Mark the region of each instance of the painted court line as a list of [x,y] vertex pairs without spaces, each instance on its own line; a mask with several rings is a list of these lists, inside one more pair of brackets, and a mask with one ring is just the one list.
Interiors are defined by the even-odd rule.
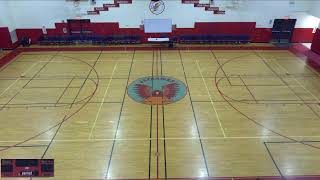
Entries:
[[[89,135],[88,139],[91,139],[92,138],[93,130],[95,129],[96,123],[99,117],[102,107],[104,103],[101,103],[99,107],[98,112],[97,112],[95,120],[90,132]],[[112,73],[108,84],[106,90],[102,99],[101,102],[104,102],[109,89],[110,85],[112,81],[113,76],[118,64],[118,62],[117,62],[114,67]]]
[[[9,86],[0,94],[0,97],[9,90],[12,86],[16,84],[16,82],[17,82],[22,78],[20,77],[18,78]],[[24,75],[31,70],[34,66],[38,64],[38,62],[35,63],[25,71],[22,73]]]
[[311,92],[306,88],[295,78],[293,78],[299,85],[313,97],[317,100],[318,104],[320,101],[312,92]]
[[[251,136],[253,137],[239,136],[240,137],[234,136],[236,137],[200,137],[202,138],[194,137],[182,137],[162,138],[160,137],[157,139],[162,140],[200,140],[198,139],[207,140],[222,140],[231,139],[229,140],[236,139],[259,139],[263,140],[270,139],[283,139],[283,137],[277,136]],[[99,138],[95,139],[57,139],[53,141],[60,142],[79,142],[98,141],[146,141],[155,140],[158,138],[121,138],[117,139],[109,138]],[[320,136],[288,136],[291,138],[320,138]],[[50,139],[46,139],[48,140],[31,140],[28,142],[47,142],[52,140]],[[13,143],[20,142],[22,141],[0,141],[0,143]]]
[[7,87],[0,95],[0,97],[8,91],[16,82],[20,80],[20,78],[17,78],[14,82]]
[[[298,85],[304,89],[306,91],[314,98],[316,99],[318,103],[320,102],[319,98],[318,98],[311,92],[306,88],[294,77],[292,77],[298,84]],[[275,61],[277,65],[288,73],[289,73],[287,69],[281,65],[278,61]]]
[[215,112],[220,128],[222,133],[225,138],[226,136],[224,129],[223,129],[221,121],[214,105],[213,100],[211,96],[210,92],[205,81],[203,77],[203,75],[200,68],[198,61],[197,59],[196,62],[196,63],[199,71],[202,77],[203,82],[205,86],[211,102],[212,107]]

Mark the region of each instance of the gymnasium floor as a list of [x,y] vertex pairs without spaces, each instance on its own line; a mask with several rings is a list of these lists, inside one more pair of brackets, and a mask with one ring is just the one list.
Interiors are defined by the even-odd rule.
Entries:
[[8,53],[10,52],[8,51],[4,51],[0,50],[0,58],[1,58],[7,54]]
[[[22,53],[8,64],[0,69],[0,158],[55,158],[55,179],[122,179],[171,178],[217,177],[278,176],[319,175],[320,157],[320,95],[319,74],[292,53],[285,50],[232,50],[175,51],[156,50],[152,51],[104,51],[70,52],[63,51]],[[186,89],[186,94],[179,100],[170,104],[157,103],[150,105],[135,101],[128,96],[127,87],[139,78],[160,76],[182,81]]]

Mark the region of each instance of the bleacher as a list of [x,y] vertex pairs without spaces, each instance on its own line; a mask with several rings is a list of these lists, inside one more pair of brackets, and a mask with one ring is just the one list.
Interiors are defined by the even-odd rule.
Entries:
[[[107,36],[93,35],[67,35],[65,36],[43,36],[37,41],[41,45],[63,45],[86,44],[99,45],[118,44],[138,44],[142,42],[142,37],[135,35],[111,35]],[[215,35],[211,34],[209,35],[182,35],[171,38],[171,41],[175,43],[190,44],[233,44],[250,43],[250,35]]]
[[214,35],[210,34],[212,35],[181,35],[179,39],[180,44],[181,43],[196,44],[194,43],[201,44],[208,44],[215,43],[232,44],[249,43],[250,41],[250,35]]
[[93,35],[68,35],[66,36],[42,36],[37,42],[41,45],[64,45],[85,44],[102,45],[113,44],[136,44],[141,43],[141,38],[140,36],[128,35],[105,36]]

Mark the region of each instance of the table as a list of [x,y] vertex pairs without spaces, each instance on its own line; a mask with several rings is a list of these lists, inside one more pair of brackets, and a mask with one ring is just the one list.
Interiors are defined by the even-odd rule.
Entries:
[[168,38],[148,38],[148,42],[168,42],[171,40]]

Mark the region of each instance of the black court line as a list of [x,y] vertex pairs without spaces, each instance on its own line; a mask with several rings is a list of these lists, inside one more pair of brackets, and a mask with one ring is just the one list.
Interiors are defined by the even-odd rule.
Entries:
[[[59,50],[59,54],[63,54],[61,55],[68,54],[77,54],[75,55],[84,54],[97,54],[99,53],[95,53],[91,51],[92,52],[88,51],[84,51],[86,52],[85,53],[81,53],[81,52],[85,52],[83,51],[76,51],[80,53],[77,53],[74,51],[69,51]],[[23,56],[26,55],[31,55],[33,56],[38,55],[38,56],[42,55],[42,56],[46,55],[50,55],[49,51],[48,53],[44,51],[40,51],[37,53],[27,52],[23,52],[22,56],[23,54]],[[56,51],[52,51],[50,52],[55,52]],[[52,54],[54,53],[50,53]]]
[[[96,60],[92,66],[84,81],[81,86],[71,105],[70,106],[70,110],[78,97],[81,91],[88,79],[91,73],[95,67],[95,66],[99,60],[101,56],[102,52],[101,50],[100,53]],[[64,57],[68,57],[66,56],[61,56]]]
[[149,138],[150,136],[149,147],[149,160],[148,175],[149,179],[151,179],[151,156],[152,152],[151,154],[152,150],[152,138],[151,140],[152,136],[152,127],[153,111],[153,107],[154,106],[150,105],[150,133]]
[[[157,169],[156,174],[156,178],[159,179],[159,154],[160,156],[159,149],[159,106],[157,103],[156,107],[157,111],[156,112],[156,167]],[[157,54],[156,59],[156,75],[159,76],[159,65],[158,67],[159,63],[159,53],[157,49],[156,53],[157,51],[156,56]]]
[[[166,133],[165,128],[165,109],[163,103],[162,106],[162,115],[163,131],[163,138],[164,148],[163,146],[164,150],[164,158],[165,174],[165,179],[167,179],[167,163],[166,148],[166,135],[165,131]],[[160,54],[161,70],[161,76],[163,76],[163,62],[161,50],[160,48]]]
[[307,143],[320,143],[320,140],[316,141],[317,140],[308,140],[310,141],[306,140],[302,140],[304,141],[293,142],[295,141],[267,141],[264,143],[269,144],[275,143],[286,144],[296,144],[294,143],[299,144],[299,142],[302,143],[300,142]]
[[35,73],[32,77],[23,87],[24,88],[39,74],[53,59],[57,56],[58,52],[53,55],[52,56],[39,70]]
[[35,76],[37,76],[37,74],[39,74],[46,65],[50,63],[56,55],[56,54],[52,56],[45,65],[43,65],[37,73],[33,75],[33,77],[19,90],[12,98],[11,97],[9,101],[0,108],[0,111],[8,105],[18,94],[20,94],[21,91],[32,81]]
[[9,101],[2,106],[1,105],[0,111],[4,109],[17,95],[21,93],[20,92],[24,89],[20,89],[14,96],[9,99]]
[[156,163],[157,163],[156,165],[157,169],[156,178],[159,179],[159,154],[160,156],[159,147],[159,106],[157,103],[156,108],[157,108],[156,115],[156,135],[157,133],[156,138]]
[[[149,138],[150,136],[149,147],[149,167],[148,178],[151,179],[151,169],[152,167],[151,165],[152,159],[151,160],[152,155],[151,157],[152,151],[152,129],[153,113],[153,107],[154,106],[150,105],[150,133]],[[154,65],[154,52],[153,50],[152,65],[152,78],[154,75],[154,69],[153,71]],[[154,83],[153,79],[152,82],[152,88],[153,90]]]
[[[49,145],[18,145],[13,147],[14,148],[29,148],[42,147],[46,147]],[[0,148],[6,148],[11,147],[13,146],[0,146]]]
[[[35,105],[39,104],[40,105],[55,105],[56,103],[54,102],[50,102],[46,103],[23,103],[11,104],[7,107],[14,106],[22,106]],[[88,104],[104,103],[120,103],[122,102],[110,101],[111,102],[106,101],[104,102],[95,101],[93,102],[88,102]],[[72,103],[57,103],[58,106],[59,105],[71,105]],[[6,105],[4,104],[0,104],[1,105]],[[78,104],[76,103],[74,103],[74,104]]]
[[188,93],[187,91],[188,95],[189,93],[189,98],[192,110],[195,123],[197,128],[198,136],[201,147],[202,155],[203,155],[203,159],[205,164],[207,175],[209,177],[210,177],[206,156],[204,151],[203,144],[201,138],[200,130],[199,129],[197,120],[192,99],[190,90],[186,74],[182,58],[180,50],[179,51],[180,59],[184,74],[185,81],[186,83]]
[[312,72],[314,73],[312,74],[316,74],[316,77],[320,77],[319,71],[318,73],[314,68],[309,65],[310,64],[305,63],[306,66],[304,67],[306,67]]
[[[202,79],[202,78],[201,76],[187,76],[187,78],[192,79]],[[203,78],[207,79],[206,78],[212,79],[216,78],[215,77],[209,76],[204,76]],[[220,76],[222,77],[217,77],[218,78],[225,78],[225,76]]]
[[[65,89],[66,87],[61,87],[63,86],[59,87],[48,87],[50,86],[46,87],[39,87],[34,86],[30,87],[23,88],[25,89]],[[67,88],[78,89],[81,87],[69,87]]]
[[239,77],[240,79],[247,90],[252,97],[255,102],[257,103],[258,102],[256,98],[255,98],[253,94],[248,87],[245,82],[241,77],[240,75]]
[[[258,99],[256,104],[313,104],[320,105],[320,103],[317,101],[308,100],[304,101],[298,100],[272,100]],[[47,103],[25,103],[5,104],[0,104],[1,106],[5,105],[7,106],[2,109],[9,108],[17,108],[36,107],[56,107],[54,106],[48,106],[50,105],[54,105],[57,103],[53,102],[49,102]],[[87,104],[99,104],[103,103],[108,104],[114,104],[123,103],[120,101],[108,101],[102,102],[98,101],[95,101],[91,102],[87,102]],[[255,100],[247,99],[242,99],[240,100],[232,100],[229,102],[244,102],[242,103],[249,102],[255,102]],[[194,100],[191,102],[202,103],[209,103],[212,101],[202,100]],[[56,104],[64,106],[71,105],[72,103],[65,103],[60,102]],[[211,102],[224,102],[226,101],[220,100],[214,100]],[[275,102],[273,103],[265,103],[267,102]],[[73,103],[75,104],[83,104],[81,103]],[[34,105],[40,105],[38,106],[32,106]]]
[[[319,103],[308,103],[298,102],[294,103],[293,101],[293,103],[277,102],[269,103],[271,102],[260,102],[260,101],[259,99],[257,103],[253,102],[255,103],[250,103],[242,101],[231,100],[233,101],[228,101],[230,102],[241,103],[251,105],[259,104],[268,105],[309,105],[311,104],[315,105],[319,105]],[[207,101],[194,101],[192,102],[199,103],[210,103],[211,101],[209,102]],[[213,102],[224,102],[222,101],[212,101]]]
[[[295,99],[297,100],[284,100],[278,99],[280,100],[266,99],[257,99],[257,101],[274,102],[297,102],[297,104],[311,103],[318,104],[320,103],[318,101],[308,100],[303,101],[301,100]],[[231,100],[230,102],[234,101],[239,102],[251,102],[256,100],[248,99],[240,99],[242,100],[238,99],[240,100]],[[211,101],[203,100],[195,100],[192,102],[211,102]],[[215,100],[213,101],[212,102],[226,102],[222,100]]]
[[137,51],[133,51],[132,59],[128,75],[127,80],[126,86],[122,101],[119,115],[117,124],[116,131],[114,135],[113,141],[110,153],[110,155],[107,167],[105,179],[106,178],[107,180],[109,172],[112,159],[112,157],[114,149],[117,136],[117,134],[119,127],[121,119],[121,117],[123,110],[125,98],[127,93],[128,87],[129,82],[132,69],[134,57],[135,57],[135,52]]
[[41,157],[42,160],[45,156],[49,148],[51,147],[52,143],[61,127],[64,121],[67,117],[66,115],[65,115],[61,122],[60,123],[60,124],[57,129],[54,135],[51,139],[46,149]]
[[[80,111],[81,111],[81,110],[87,103],[85,102],[81,107],[74,112],[73,113],[72,112],[70,116],[66,117],[66,119],[55,125],[46,130],[43,131],[25,140],[17,143],[16,144],[9,147],[0,149],[0,151],[4,151],[11,148],[12,147],[22,144],[31,140],[49,131],[63,123],[72,117]],[[96,88],[91,96],[88,101],[90,101],[92,97],[95,93],[98,87],[97,83],[96,86]],[[97,75],[96,69],[95,72],[97,76],[98,77],[98,73]],[[98,83],[99,81],[99,77],[98,79]]]
[[[313,113],[315,115],[319,118],[317,119],[320,119],[320,115],[309,105],[311,104],[307,104],[307,105],[309,108]],[[319,101],[317,104],[319,105]],[[305,102],[305,101],[304,100],[304,102]]]
[[[214,53],[213,50],[210,50],[211,53],[214,58],[218,64],[220,67],[221,65],[217,57]],[[232,85],[232,84],[229,78],[225,72],[223,68],[221,68],[222,71],[225,76],[225,78],[226,78],[230,85]]]
[[72,82],[74,79],[75,78],[71,79],[67,86],[65,88],[61,95],[59,97],[55,104],[55,107],[57,105],[63,96],[70,86]]
[[[79,79],[81,80],[86,79],[86,77],[76,76],[50,76],[50,78],[48,77],[44,78],[43,76],[41,77],[36,77],[32,79],[37,81],[44,80],[66,80],[75,79],[75,80]],[[108,77],[102,77],[100,78],[100,76],[99,79],[110,79],[122,80],[126,80],[128,78],[116,77],[112,78]],[[2,77],[4,78],[0,78],[0,82],[2,80],[15,80],[20,77]],[[26,78],[21,78],[21,80],[29,80],[33,78],[28,78],[24,77]],[[94,77],[89,78],[94,80],[98,78]]]
[[[278,74],[278,76],[277,75],[271,74],[267,74],[263,75],[262,73],[261,75],[255,74],[257,75],[249,74],[241,74],[242,77],[247,78],[276,78],[279,76],[281,77],[288,78],[292,77],[299,78],[318,78],[318,76],[312,75],[296,74],[290,73],[292,74]],[[229,75],[231,76],[226,76],[229,78],[238,78],[238,75]],[[189,78],[202,78],[201,76],[186,76]],[[203,76],[203,78],[215,78],[214,76]],[[216,78],[221,78],[225,78],[225,76],[216,76]]]
[[285,180],[285,178],[282,173],[279,167],[274,159],[274,157],[273,157],[271,152],[268,147],[266,143],[264,141],[264,145],[269,155],[269,156],[271,159],[278,172],[281,177],[282,180]]
[[[279,85],[281,84],[262,84],[264,85],[260,84],[255,84],[257,85],[253,84],[249,84],[251,85],[246,85],[244,86],[251,87],[272,87],[270,86],[277,87],[286,87],[286,85],[281,85],[283,84]],[[242,86],[243,88],[244,85],[231,85],[237,87],[241,87]]]
[[[79,77],[71,76],[63,76],[65,75],[59,76],[49,76],[45,77],[44,75],[40,77],[36,77],[32,79],[34,80],[60,80],[77,79],[86,79],[86,77],[85,77],[77,76]],[[281,77],[288,78],[292,77],[297,78],[320,78],[317,76],[310,75],[292,74],[277,74]],[[278,76],[274,75],[246,75],[242,74],[241,76],[244,78],[275,78]],[[4,77],[0,78],[0,82],[2,80],[15,80],[20,77],[16,76],[18,77]],[[128,78],[124,77],[114,77],[111,79],[120,80],[125,80]],[[202,77],[198,76],[187,76],[188,79],[193,78],[195,79],[200,78],[202,79]],[[21,78],[21,80],[31,80],[32,78],[24,77],[25,78]],[[238,77],[234,75],[231,75],[227,77],[230,78],[238,78]],[[213,76],[204,76],[203,78],[216,78]],[[98,79],[109,79],[111,78],[109,77],[102,77]],[[217,76],[217,78],[225,78],[225,76]],[[96,79],[98,78],[93,77],[89,79]]]
[[20,93],[33,79],[38,73],[40,73],[43,68],[51,61],[52,61],[52,59],[57,55],[55,55],[51,57],[49,61],[48,59],[48,62],[34,75],[21,89],[11,98],[10,99],[7,103],[0,108],[0,111],[4,109],[19,93],[20,95]]
[[[292,93],[294,93],[295,96],[299,98],[302,102],[305,102],[305,100],[299,96],[289,84],[280,77],[276,71],[270,67],[270,66],[260,54],[255,51],[254,51],[257,57],[259,57],[270,70],[276,75],[277,75],[280,80],[290,89]],[[320,115],[314,111],[314,109],[308,104],[305,105],[312,111],[314,115],[318,117],[318,119],[320,119]],[[303,87],[301,84],[301,88],[304,88],[306,87]]]
[[17,56],[13,58],[14,59],[10,61],[6,64],[0,68],[0,72],[4,71],[6,69],[14,62],[19,58],[20,58],[21,55],[20,54],[19,52]]
[[[69,106],[73,103],[59,103],[58,104],[52,103],[31,103],[29,104],[11,104],[7,105],[2,109],[7,109],[14,108],[18,109],[25,108],[57,108],[65,106]],[[86,104],[118,104],[123,103],[121,102],[87,102]],[[81,103],[74,103],[75,104],[83,104]],[[0,105],[4,105],[5,104],[0,104]],[[38,104],[40,105],[37,105]],[[61,106],[58,106],[59,105]]]

